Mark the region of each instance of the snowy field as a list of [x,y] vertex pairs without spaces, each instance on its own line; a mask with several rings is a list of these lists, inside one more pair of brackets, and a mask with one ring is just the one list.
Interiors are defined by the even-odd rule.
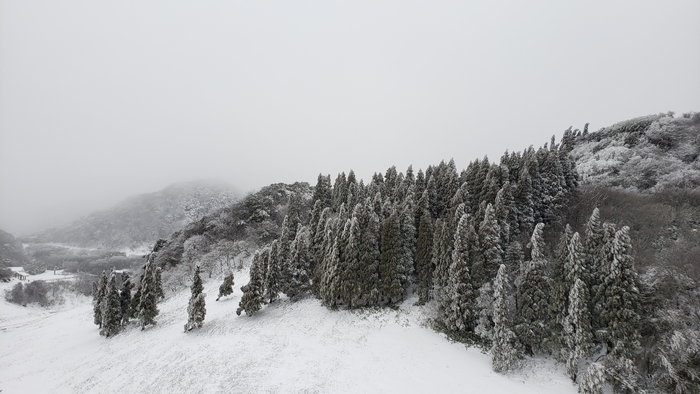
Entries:
[[[429,308],[412,306],[416,299],[409,299],[396,310],[330,311],[311,298],[291,304],[286,298],[276,302],[253,317],[234,314],[241,296],[240,286],[248,281],[247,275],[237,274],[234,295],[216,302],[218,280],[204,284],[207,295],[207,313],[204,328],[185,334],[182,329],[187,320],[186,308],[189,291],[173,295],[159,305],[158,324],[143,331],[134,325],[110,340],[100,336],[92,320],[92,307],[88,298],[71,298],[51,311],[36,306],[22,307],[2,301],[0,305],[0,389],[2,394],[21,393],[508,393],[576,393],[576,387],[566,378],[564,367],[548,359],[528,360],[520,371],[506,375],[494,373],[490,365],[490,356],[477,349],[454,343],[425,326],[425,322],[430,314]],[[10,288],[14,282],[0,286],[1,290]]]

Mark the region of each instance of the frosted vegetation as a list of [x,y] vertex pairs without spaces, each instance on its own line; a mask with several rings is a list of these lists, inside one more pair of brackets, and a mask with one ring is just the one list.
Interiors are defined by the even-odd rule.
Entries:
[[[504,375],[513,378],[542,362],[561,372],[581,393],[636,392],[700,393],[700,274],[693,256],[700,252],[700,201],[697,152],[700,135],[700,115],[689,114],[676,118],[668,114],[630,120],[595,133],[567,130],[560,142],[503,155],[497,164],[486,158],[474,161],[460,172],[452,161],[421,170],[388,168],[365,184],[350,171],[334,178],[320,174],[314,187],[304,183],[271,185],[188,225],[156,244],[130,289],[130,278],[104,272],[94,287],[92,319],[104,336],[140,341],[138,335],[151,336],[174,325],[174,314],[162,314],[162,308],[180,308],[178,331],[200,338],[220,331],[221,325],[267,327],[283,310],[286,321],[273,335],[288,337],[298,324],[320,324],[318,308],[310,315],[307,308],[325,306],[324,319],[343,319],[347,316],[370,316],[373,321],[402,310],[412,317],[407,325],[426,326],[468,347],[466,351],[486,350],[493,372],[484,392],[510,390],[490,385]],[[316,377],[288,383],[293,391],[346,391]],[[330,348],[351,338],[356,321],[349,319],[324,342]],[[308,362],[319,359],[317,353],[303,351],[297,355]],[[410,365],[400,360],[401,350],[393,353],[391,365]],[[206,294],[217,294],[222,302],[206,304]],[[251,352],[244,355],[254,370],[259,364]],[[236,269],[240,290],[229,292]],[[260,340],[231,333],[231,341]],[[374,390],[355,381],[348,386],[363,391]],[[415,357],[432,366],[432,354]],[[455,391],[453,386],[436,385],[432,390]],[[555,392],[574,390],[557,382]],[[350,370],[370,364],[357,359]],[[416,343],[399,342],[400,348],[411,348]]]

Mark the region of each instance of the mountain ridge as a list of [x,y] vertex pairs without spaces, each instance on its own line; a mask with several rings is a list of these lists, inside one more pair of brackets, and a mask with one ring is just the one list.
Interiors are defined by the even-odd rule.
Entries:
[[223,181],[211,179],[201,179],[193,181],[173,183],[158,191],[130,196],[108,209],[96,211],[63,226],[51,228],[19,239],[26,243],[44,243],[53,242],[85,247],[106,248],[104,249],[139,248],[154,243],[158,238],[166,237],[191,222],[200,219],[207,214],[229,205],[237,200],[241,193],[237,188]]

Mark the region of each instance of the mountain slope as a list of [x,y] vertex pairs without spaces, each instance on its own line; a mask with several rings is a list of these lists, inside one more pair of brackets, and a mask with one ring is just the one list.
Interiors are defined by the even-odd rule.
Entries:
[[593,184],[599,186],[609,186],[644,192],[655,192],[667,189],[684,189],[688,190],[700,187],[700,112],[679,117],[674,117],[670,114],[653,115],[624,121],[590,134],[585,134],[575,137],[575,146],[571,153],[572,157],[576,162],[582,184]]
[[[463,344],[452,342],[422,324],[431,312],[429,308],[413,306],[415,299],[408,300],[394,310],[330,311],[311,298],[294,303],[284,298],[254,317],[236,316],[235,311],[241,296],[239,285],[248,281],[247,271],[236,273],[235,294],[213,303],[219,282],[205,283],[207,310],[204,328],[183,334],[183,326],[187,320],[186,304],[190,295],[188,289],[175,294],[159,305],[158,324],[143,331],[133,324],[124,332],[108,340],[98,335],[98,328],[92,324],[92,309],[87,300],[79,307],[49,315],[38,315],[32,324],[19,328],[7,327],[0,342],[0,381],[4,392],[100,393],[125,392],[178,393],[466,393],[575,393],[576,389],[564,374],[562,365],[543,359],[529,360],[523,370],[506,375],[491,371],[490,357],[476,348],[465,349]],[[18,320],[31,309],[8,304],[4,300],[0,302],[0,316],[10,316]],[[12,326],[13,321],[5,321],[0,328]],[[16,343],[22,343],[22,352],[15,350]]]
[[137,248],[152,244],[158,239],[164,237],[216,210],[227,206],[234,202],[239,194],[233,186],[219,181],[205,180],[173,184],[157,192],[134,196],[127,199],[108,210],[95,212],[66,226],[51,229],[23,238],[24,243],[62,243],[78,246],[110,249]]
[[0,230],[0,267],[5,266],[21,266],[29,260],[20,242],[11,234],[4,231]]

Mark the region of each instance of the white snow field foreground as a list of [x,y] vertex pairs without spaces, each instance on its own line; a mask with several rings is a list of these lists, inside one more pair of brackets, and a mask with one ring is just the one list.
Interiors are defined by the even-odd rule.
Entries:
[[[241,295],[240,286],[248,282],[247,273],[237,274],[234,294],[215,303],[219,281],[211,280],[205,284],[207,314],[203,329],[183,333],[189,290],[176,294],[159,304],[158,324],[143,331],[134,324],[118,335],[108,339],[101,336],[93,322],[91,301],[85,298],[58,307],[53,313],[36,306],[23,307],[7,303],[3,298],[0,308],[0,389],[2,394],[25,393],[508,393],[551,393],[564,394],[578,391],[565,375],[565,368],[550,359],[529,359],[521,370],[504,375],[492,372],[490,355],[451,341],[424,325],[431,312],[430,308],[412,306],[416,299],[410,299],[395,309],[329,311],[312,297],[292,304],[288,299],[279,300],[252,317],[235,315]],[[1,287],[7,290],[14,282]]]

